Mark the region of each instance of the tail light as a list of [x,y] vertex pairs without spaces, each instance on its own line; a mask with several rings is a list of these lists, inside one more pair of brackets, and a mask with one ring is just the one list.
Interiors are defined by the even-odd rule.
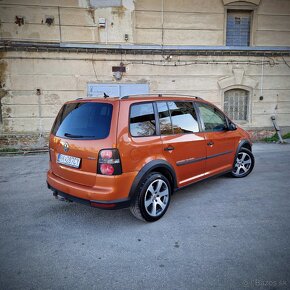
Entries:
[[104,149],[99,151],[97,171],[98,174],[107,175],[118,175],[122,174],[122,170],[120,158],[119,154],[118,149]]

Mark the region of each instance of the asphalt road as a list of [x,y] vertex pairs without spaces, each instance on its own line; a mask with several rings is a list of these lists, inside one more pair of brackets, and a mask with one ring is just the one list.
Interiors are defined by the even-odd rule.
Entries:
[[257,165],[251,175],[243,179],[220,177],[191,186],[177,193],[173,197],[169,210],[161,220],[155,223],[147,224],[135,219],[128,210],[106,211],[88,207],[79,204],[56,201],[46,187],[45,178],[48,158],[46,154],[30,156],[0,157],[0,289],[207,289],[290,289],[290,145],[266,144],[254,144],[254,151]]

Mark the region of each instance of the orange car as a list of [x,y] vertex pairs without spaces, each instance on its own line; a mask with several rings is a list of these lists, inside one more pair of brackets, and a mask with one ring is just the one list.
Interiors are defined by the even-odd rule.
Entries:
[[166,212],[173,192],[188,185],[209,177],[230,172],[235,177],[243,177],[248,175],[254,167],[254,157],[251,151],[252,144],[247,132],[237,126],[223,113],[213,105],[197,97],[168,95],[142,95],[117,98],[78,99],[64,104],[55,120],[51,133],[49,143],[50,167],[47,176],[48,187],[52,190],[55,197],[60,196],[66,200],[79,202],[104,209],[114,209],[126,207],[130,207],[131,211],[137,218],[151,222],[160,219]]

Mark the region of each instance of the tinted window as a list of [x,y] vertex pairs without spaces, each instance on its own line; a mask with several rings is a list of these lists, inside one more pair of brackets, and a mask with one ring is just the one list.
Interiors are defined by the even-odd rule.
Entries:
[[160,128],[160,132],[162,135],[166,135],[173,134],[173,131],[171,122],[170,115],[167,104],[166,102],[157,102],[157,106],[159,118]]
[[141,103],[143,104],[139,104],[133,105],[131,106],[130,119],[130,131],[132,136],[150,136],[155,135],[156,130],[155,121],[155,117],[154,113],[153,104],[151,103]]
[[175,101],[177,102],[168,102],[169,109],[170,111],[173,129],[174,134],[185,133],[191,133],[198,132],[199,130],[198,123],[195,111],[192,102],[181,102]]
[[59,137],[63,137],[75,139],[101,139],[106,138],[109,134],[110,129],[113,106],[111,104],[99,103],[86,103],[82,102],[78,103],[65,104],[62,108],[57,117],[51,133]]
[[227,125],[225,117],[219,110],[214,107],[207,104],[199,103],[196,104],[198,105],[200,112],[200,114],[204,124],[205,131],[222,131],[226,129]]

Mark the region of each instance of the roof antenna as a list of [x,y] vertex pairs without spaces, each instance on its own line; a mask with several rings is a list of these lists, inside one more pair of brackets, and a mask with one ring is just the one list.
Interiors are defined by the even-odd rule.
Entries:
[[105,99],[109,97],[109,95],[107,95],[104,91],[104,97]]

